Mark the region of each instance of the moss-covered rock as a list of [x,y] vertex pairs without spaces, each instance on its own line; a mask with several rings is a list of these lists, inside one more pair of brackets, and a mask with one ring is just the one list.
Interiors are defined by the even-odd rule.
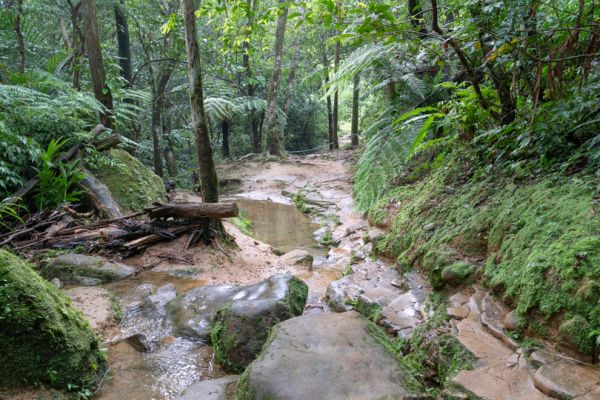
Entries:
[[221,308],[217,313],[215,319],[215,324],[211,332],[211,339],[217,360],[228,370],[240,373],[256,358],[267,341],[271,327],[282,321],[302,314],[304,309],[308,293],[308,287],[303,281],[295,277],[287,275],[271,277],[275,279],[274,284],[280,288],[272,292],[276,295],[258,300],[234,301]]
[[94,387],[107,367],[105,355],[100,349],[100,342],[81,313],[70,305],[70,301],[53,286],[38,275],[27,262],[4,250],[0,250],[0,386],[5,385],[45,383],[58,388],[84,390]]
[[453,286],[457,286],[466,283],[474,272],[476,267],[470,263],[459,261],[447,266],[443,268],[441,275],[442,281]]
[[116,165],[102,165],[92,173],[103,183],[108,187],[114,199],[123,209],[132,210],[139,210],[150,205],[154,202],[160,202],[166,200],[166,194],[162,180],[149,168],[125,151],[120,149],[114,149],[109,152],[109,157],[116,161]]
[[592,352],[593,348],[592,340],[589,335],[591,330],[590,325],[585,318],[579,315],[577,315],[562,323],[559,328],[560,338],[563,343],[569,346],[589,354]]
[[[510,177],[465,169],[464,165],[477,165],[466,152],[449,156],[446,164],[419,181],[402,186],[390,191],[370,213],[379,217],[392,203],[395,214],[391,232],[378,243],[378,251],[395,256],[400,263],[420,268],[427,273],[436,287],[444,286],[441,277],[443,269],[457,261],[475,259],[484,261],[482,277],[487,285],[497,290],[507,303],[514,304],[518,315],[535,315],[544,326],[556,315],[580,315],[594,328],[600,328],[600,296],[597,291],[600,280],[600,215],[596,210],[597,177],[587,175],[569,176],[550,174],[527,181],[518,181]],[[432,224],[436,229],[424,229]]]
[[67,253],[58,256],[49,261],[39,272],[48,279],[58,278],[62,281],[81,284],[85,283],[85,278],[90,278],[98,283],[115,281],[132,276],[135,272],[134,268],[125,264],[108,261],[100,257],[71,253]]

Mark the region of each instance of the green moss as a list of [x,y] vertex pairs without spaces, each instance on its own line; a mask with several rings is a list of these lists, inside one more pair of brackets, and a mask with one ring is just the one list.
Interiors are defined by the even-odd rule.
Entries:
[[118,163],[115,165],[101,165],[98,170],[93,171],[94,175],[103,183],[107,186],[116,202],[122,207],[129,210],[139,210],[152,205],[153,202],[162,202],[166,200],[166,195],[163,182],[154,172],[124,150],[114,149],[109,152],[109,156]]
[[593,350],[593,341],[590,335],[592,331],[588,322],[584,317],[577,315],[560,325],[559,331],[561,340],[569,345],[577,348],[586,353],[591,354]]
[[443,268],[441,275],[441,279],[445,282],[454,286],[457,286],[462,284],[467,283],[471,275],[472,275],[476,268],[475,266],[469,263],[461,261],[457,261]]
[[248,378],[250,371],[250,367],[248,367],[240,377],[237,388],[236,396],[236,400],[255,400],[255,395],[249,387]]
[[252,230],[253,225],[252,221],[240,210],[239,215],[235,217],[228,219],[228,220],[247,236],[253,237],[254,235],[253,228]]
[[443,288],[442,271],[447,267],[461,261],[474,259],[483,261],[484,267],[482,276],[485,283],[499,292],[507,302],[514,304],[519,314],[534,313],[545,321],[558,314],[582,315],[594,329],[600,326],[600,301],[596,285],[600,278],[600,213],[593,211],[596,177],[583,175],[570,178],[559,174],[548,175],[529,182],[516,182],[508,177],[478,174],[485,177],[477,180],[465,175],[464,165],[475,165],[468,155],[458,153],[450,157],[446,166],[437,169],[420,181],[396,188],[385,195],[369,213],[376,216],[393,203],[395,212],[391,232],[378,243],[378,251],[392,256],[404,265],[421,268],[430,278],[435,288]]
[[288,304],[289,309],[292,315],[290,316],[298,316],[303,314],[306,301],[308,294],[308,287],[305,282],[295,277],[293,277],[288,283],[289,287]]
[[105,355],[100,349],[100,342],[80,312],[70,306],[70,301],[53,286],[38,275],[27,262],[4,250],[0,250],[0,331],[0,385],[27,384],[45,383],[57,388],[84,391],[97,385],[101,375],[107,367]]
[[373,303],[369,304],[362,301],[360,297],[355,299],[348,302],[348,304],[352,306],[355,311],[356,311],[366,318],[375,323],[377,323],[382,317],[381,307],[377,304]]

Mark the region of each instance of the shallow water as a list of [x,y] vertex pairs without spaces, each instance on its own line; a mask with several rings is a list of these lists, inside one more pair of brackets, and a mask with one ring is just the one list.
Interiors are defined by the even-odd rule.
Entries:
[[319,229],[319,225],[312,222],[308,216],[302,213],[294,206],[278,203],[266,200],[252,200],[241,198],[235,198],[235,201],[244,215],[253,222],[252,229],[256,238],[264,242],[285,253],[297,249],[303,249],[308,251],[315,256],[320,255],[326,255],[327,249],[319,245],[313,238],[313,232]]
[[[195,279],[197,269],[192,266],[180,270],[167,272],[145,271],[131,278],[107,286],[118,298],[123,311],[120,333],[108,340],[112,343],[108,352],[111,378],[106,382],[95,398],[103,400],[169,400],[178,397],[184,389],[197,381],[217,378],[224,375],[219,366],[215,364],[212,348],[200,341],[181,337],[174,337],[171,323],[164,320],[165,304],[175,296],[190,289],[204,285],[205,281]],[[327,250],[313,239],[313,234],[320,226],[311,222],[310,218],[292,206],[264,200],[252,200],[236,198],[235,200],[246,217],[253,222],[252,230],[256,238],[283,252],[299,249],[305,249],[315,256],[317,265],[324,260]],[[151,343],[152,352],[140,353],[123,339],[136,334],[144,334]],[[308,273],[303,279],[314,279],[321,273]],[[338,277],[334,274],[323,279],[323,283]]]

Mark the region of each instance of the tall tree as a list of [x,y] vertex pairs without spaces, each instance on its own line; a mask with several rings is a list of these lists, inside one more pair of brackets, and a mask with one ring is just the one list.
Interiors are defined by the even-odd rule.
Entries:
[[[333,99],[332,129],[332,136],[331,147],[334,149],[339,149],[338,131],[339,127],[339,90],[336,88]],[[339,40],[336,40],[334,54],[334,74],[338,71],[340,59],[340,50],[341,44]]]
[[288,76],[286,92],[284,107],[284,114],[288,115],[291,107],[292,95],[294,88],[294,83],[296,78],[298,65],[301,53],[300,38],[301,37],[297,36],[294,41],[294,54],[292,62]]
[[[260,0],[246,0],[246,16],[245,37],[242,46],[242,61],[246,76],[246,93],[248,97],[254,97],[256,94],[256,85],[254,82],[254,78],[250,58],[250,39],[255,19],[255,15]],[[262,145],[259,128],[260,119],[255,111],[251,111],[249,114],[249,124],[250,134],[255,153],[260,153]]]
[[359,144],[359,134],[358,130],[359,124],[359,96],[360,74],[356,74],[354,78],[353,87],[352,113],[351,122],[351,143],[352,147],[357,147]]
[[[333,116],[331,95],[327,94],[326,102],[327,106],[328,124],[328,138],[329,150],[333,150],[333,134],[334,136],[333,127]],[[327,50],[328,49],[324,48],[322,54],[322,60],[324,68],[324,85],[326,88],[329,83],[329,62],[327,58]]]
[[200,179],[200,186],[204,202],[213,203],[217,203],[219,199],[218,186],[218,181],[212,151],[204,106],[203,99],[202,71],[200,61],[200,53],[197,40],[195,7],[193,0],[182,0],[185,34],[186,49],[188,64],[188,72],[192,117],[192,127],[195,137],[199,167]]
[[[154,168],[156,174],[161,177],[164,177],[162,144],[163,132],[163,112],[166,99],[165,98],[166,89],[173,71],[173,65],[169,63],[160,67],[158,74],[151,73],[155,78],[152,84],[152,106],[151,119],[153,138],[153,146]],[[152,67],[150,71],[154,71]]]
[[112,93],[109,87],[106,83],[106,75],[101,48],[97,22],[97,8],[95,0],[83,0],[83,8],[86,36],[86,48],[89,61],[90,73],[95,97],[105,108],[101,115],[101,123],[111,130],[114,124],[112,119],[113,103]]
[[269,85],[267,95],[267,148],[269,153],[273,155],[280,156],[284,151],[283,141],[281,135],[278,125],[277,116],[277,110],[278,96],[281,72],[282,64],[283,50],[285,39],[285,34],[287,22],[288,9],[287,0],[278,0],[279,9],[279,13],[277,21],[275,47],[275,56],[273,72]]
[[23,0],[18,0],[16,4],[16,13],[14,21],[14,28],[17,40],[18,67],[18,70],[22,75],[25,71],[25,44],[24,35],[22,30],[22,26],[23,4]]
[[81,59],[85,51],[84,37],[79,22],[79,15],[83,1],[81,0],[74,4],[72,0],[67,0],[69,5],[72,30],[72,38],[70,47],[73,55],[72,62],[72,85],[75,90],[80,90],[81,66]]
[[132,82],[132,61],[128,17],[125,2],[124,0],[120,0],[120,3],[115,3],[114,7],[117,35],[117,37],[119,63],[121,70],[121,75],[126,81],[129,86]]

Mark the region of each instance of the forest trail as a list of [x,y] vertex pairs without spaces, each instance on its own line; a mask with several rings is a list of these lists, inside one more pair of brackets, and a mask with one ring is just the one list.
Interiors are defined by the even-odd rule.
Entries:
[[[277,274],[291,273],[308,283],[309,293],[304,314],[327,314],[377,306],[381,314],[378,324],[394,336],[409,338],[415,329],[434,316],[428,300],[431,289],[426,278],[415,271],[400,274],[394,263],[375,256],[374,247],[386,232],[372,226],[355,210],[352,195],[351,150],[326,155],[292,156],[284,160],[247,159],[240,163],[221,164],[219,173],[224,184],[224,198],[238,202],[241,210],[253,223],[253,237],[247,236],[233,223],[225,221],[226,230],[238,246],[217,242],[214,247],[200,245],[185,249],[186,237],[149,247],[143,254],[124,260],[139,271],[135,276],[100,288],[69,288],[67,292],[109,344],[110,375],[94,399],[110,400],[178,399],[183,391],[191,387],[194,398],[203,398],[203,389],[193,389],[199,380],[219,388],[223,399],[233,399],[230,384],[218,386],[221,378],[230,383],[234,380],[216,363],[214,351],[206,342],[179,335],[170,318],[168,303],[178,295],[209,285],[252,285]],[[551,352],[539,350],[529,355],[519,343],[504,333],[508,310],[482,288],[467,286],[450,293],[447,310],[451,322],[437,329],[436,334],[451,334],[475,356],[474,368],[460,372],[452,381],[478,398],[489,400],[550,399],[568,396],[580,400],[600,398],[600,370],[553,355],[551,344],[545,343]],[[118,298],[123,314],[119,327],[107,310],[110,306],[109,296]],[[337,379],[340,386],[353,385],[351,373],[347,378],[329,377],[326,373],[312,378],[316,387],[330,379]],[[201,201],[194,193],[180,192],[174,201]],[[281,254],[301,250],[301,257],[287,257]],[[9,400],[28,399],[22,392]],[[283,371],[280,381],[294,380]],[[308,254],[313,261],[307,263],[302,254]],[[353,352],[351,347],[341,353]],[[335,358],[332,362],[345,362]]]

